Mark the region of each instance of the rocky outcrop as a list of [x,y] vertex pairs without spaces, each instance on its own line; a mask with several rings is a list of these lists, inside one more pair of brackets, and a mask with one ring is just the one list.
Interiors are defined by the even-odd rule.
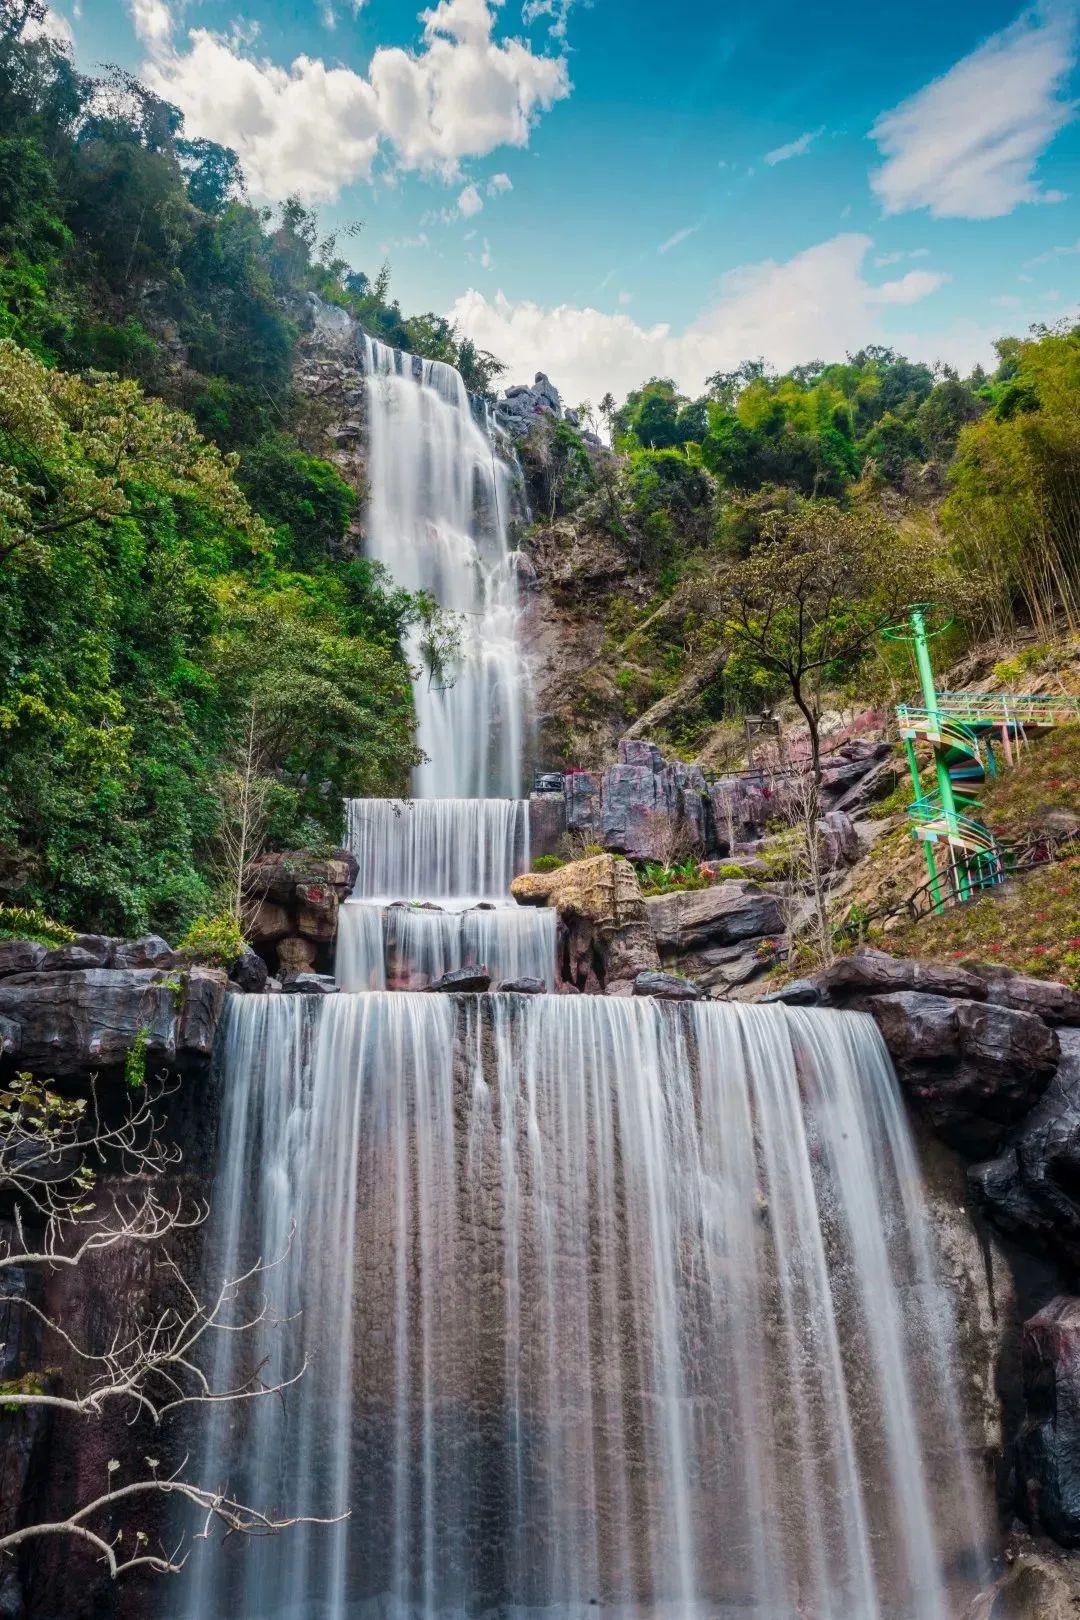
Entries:
[[1033,1526],[1045,1528],[1062,1546],[1080,1547],[1080,1298],[1060,1296],[1052,1300],[1025,1324],[1022,1340],[1023,1387],[1027,1416],[1017,1447],[1018,1496],[1025,1516]]
[[358,870],[354,856],[342,848],[326,859],[295,851],[277,852],[262,856],[248,867],[248,904],[245,916],[245,933],[271,973],[285,979],[292,974],[331,969],[339,906],[352,890]]
[[676,1002],[701,1000],[703,995],[701,987],[692,981],[675,974],[662,972],[640,972],[633,984],[633,995]]
[[1031,1246],[1048,1252],[1080,1273],[1080,1029],[1062,1029],[1058,1035],[1061,1055],[1057,1070],[1041,1098],[999,1157],[971,1168],[969,1179],[978,1203],[998,1227]]
[[647,897],[645,907],[661,961],[666,968],[678,971],[716,993],[724,995],[764,973],[774,959],[774,953],[766,944],[783,930],[783,918],[777,895],[748,880],[729,880],[700,890]]
[[529,873],[515,878],[510,891],[521,904],[551,905],[558,910],[560,975],[564,985],[591,993],[630,994],[639,972],[659,970],[660,962],[635,871],[628,861],[607,854],[575,862],[549,873]]
[[17,1030],[14,1053],[20,1066],[43,1077],[72,1078],[121,1069],[137,1040],[144,1044],[148,1065],[182,1066],[209,1058],[224,1002],[226,978],[223,971],[194,966],[168,972],[154,968],[68,968],[13,974],[0,979],[0,1017]]
[[[708,781],[700,767],[676,761],[666,762],[655,743],[627,738],[619,742],[617,763],[603,771],[573,770],[564,779],[566,828],[632,859],[668,860],[673,856],[732,857],[759,844],[771,822],[792,816],[791,794],[784,776],[769,778],[746,774]],[[836,870],[853,863],[862,854],[858,834],[846,806],[838,802],[875,767],[882,745],[862,745],[862,751],[826,772],[821,792],[822,815],[818,833],[827,869]]]

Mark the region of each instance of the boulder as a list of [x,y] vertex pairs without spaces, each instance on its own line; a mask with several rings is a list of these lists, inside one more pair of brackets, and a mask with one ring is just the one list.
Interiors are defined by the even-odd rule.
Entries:
[[645,900],[646,911],[662,958],[679,956],[704,947],[729,944],[779,933],[783,927],[783,916],[777,895],[748,880],[732,879],[698,890],[651,896]]
[[972,971],[985,983],[987,1000],[1000,1005],[1036,1014],[1050,1025],[1080,1026],[1080,994],[1063,984],[1022,974],[1002,966],[972,964]]
[[821,988],[815,981],[807,979],[796,979],[764,995],[760,999],[763,1004],[778,1003],[793,1006],[820,1006],[823,999]]
[[968,1178],[978,1204],[994,1224],[1039,1253],[1048,1253],[1073,1269],[1080,1269],[1080,1029],[1059,1031],[1060,1062],[1044,1094],[998,1157],[972,1167]]
[[104,968],[110,964],[114,942],[106,936],[82,934],[70,943],[47,951],[41,966],[44,970],[59,971],[78,969]]
[[250,863],[247,869],[247,892],[257,897],[255,904],[268,900],[288,907],[298,899],[298,891],[312,885],[334,889],[339,899],[343,899],[351,892],[358,870],[358,863],[348,851],[341,849],[329,858],[315,857],[304,851],[271,852]]
[[108,962],[109,966],[116,968],[158,968],[166,970],[182,966],[185,959],[172,949],[162,937],[150,934],[133,940],[114,940]]
[[16,974],[31,973],[39,969],[45,958],[47,948],[39,943],[28,940],[1,940],[0,945],[0,977]]
[[248,946],[242,953],[234,969],[233,977],[241,991],[248,993],[262,993],[266,988],[269,975],[265,960],[254,950]]
[[148,1060],[178,1061],[209,1056],[224,1001],[225,975],[217,970],[194,967],[187,972],[170,978],[156,969],[75,969],[15,975],[0,981],[0,1017],[18,1028],[18,1061],[29,1070],[45,1077],[74,1077],[121,1067],[140,1033],[145,1032]]
[[987,999],[987,985],[975,972],[959,966],[892,957],[889,953],[863,947],[850,956],[839,959],[817,976],[829,1000],[841,1003],[852,995],[862,996],[901,991],[912,991],[939,996],[955,996],[978,1000]]
[[307,972],[299,972],[288,975],[280,985],[282,993],[295,994],[322,995],[338,993],[338,985],[332,976]]
[[296,973],[307,973],[313,968],[316,955],[316,947],[314,942],[296,935],[290,935],[280,941],[277,947],[277,958],[279,973],[283,978]]
[[272,946],[292,932],[292,922],[289,911],[284,906],[268,900],[264,900],[258,904],[247,918],[245,926],[248,938],[258,947]]
[[633,995],[671,1001],[694,1001],[702,999],[703,992],[700,986],[675,974],[660,972],[640,972],[633,982]]
[[1045,1530],[1065,1547],[1080,1547],[1080,1299],[1060,1294],[1024,1324],[1021,1341],[1022,1381],[1026,1418],[1016,1447],[1019,1506],[1032,1524]]
[[426,988],[431,992],[475,992],[480,993],[488,991],[491,985],[491,976],[486,969],[479,969],[471,967],[463,967],[444,974]]
[[563,939],[562,979],[582,990],[629,994],[639,971],[658,969],[660,965],[646,908],[634,870],[628,861],[608,854],[569,863],[553,872],[524,874],[513,880],[510,893],[521,903],[553,906],[559,913]]
[[1043,1095],[1057,1066],[1060,1052],[1057,1034],[1034,1015],[967,999],[903,990],[867,995],[851,1004],[872,1014],[895,1063],[902,1086],[941,1138],[968,1156],[980,1158],[998,1150],[1009,1129],[1023,1119]]
[[507,980],[501,983],[498,988],[500,992],[507,993],[532,994],[542,994],[546,992],[546,986],[543,980],[535,977],[523,976],[516,979]]

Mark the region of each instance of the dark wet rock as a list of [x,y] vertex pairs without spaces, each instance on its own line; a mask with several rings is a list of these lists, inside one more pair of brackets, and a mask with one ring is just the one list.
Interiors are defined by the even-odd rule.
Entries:
[[1080,1030],[1062,1030],[1058,1036],[1061,1052],[1058,1068],[1042,1097],[998,1157],[970,1168],[969,1180],[978,1204],[997,1226],[1039,1253],[1049,1252],[1072,1268],[1080,1268]]
[[46,947],[36,942],[27,940],[2,940],[0,944],[0,977],[36,971],[44,961],[46,954]]
[[13,1058],[18,1055],[21,1044],[21,1026],[10,1018],[0,1017],[0,1058]]
[[895,991],[869,995],[853,1002],[873,1015],[891,1054],[904,1089],[941,1138],[970,1157],[982,1158],[998,1149],[1010,1128],[1019,1123],[1042,1097],[1056,1069],[1060,1051],[1057,1035],[1035,1015],[981,1002],[912,991]]
[[1039,1554],[1027,1553],[1018,1557],[992,1585],[978,1597],[964,1614],[964,1620],[1076,1620],[1077,1611],[1075,1578],[1071,1581],[1066,1578],[1061,1568]]
[[172,978],[154,969],[76,969],[16,975],[0,981],[0,1016],[19,1028],[19,1064],[42,1076],[73,1077],[120,1068],[141,1032],[145,1032],[148,1062],[174,1063],[209,1056],[224,1001],[225,975],[217,970],[195,967]]
[[463,967],[446,973],[427,987],[430,992],[487,992],[491,985],[491,976],[486,969]]
[[260,993],[265,990],[269,976],[265,960],[255,951],[248,946],[242,953],[235,967],[233,976],[238,988],[245,993]]
[[179,953],[173,950],[162,937],[150,934],[133,940],[119,940],[113,942],[108,965],[115,968],[158,968],[166,970],[183,965],[184,959]]
[[541,994],[546,993],[546,985],[542,979],[529,976],[523,976],[518,978],[505,981],[499,985],[499,992],[527,994]]
[[105,936],[82,934],[69,944],[48,950],[41,965],[43,969],[51,971],[102,968],[109,965],[115,941]]
[[986,984],[986,996],[990,1002],[1036,1014],[1050,1025],[1080,1026],[1080,994],[1061,983],[1036,978],[1002,967],[973,964],[973,971]]
[[1021,1343],[1022,1378],[1026,1417],[1017,1445],[1017,1483],[1021,1509],[1032,1524],[1044,1529],[1063,1546],[1080,1547],[1080,1299],[1060,1294],[1024,1324]]
[[823,998],[821,987],[814,981],[806,979],[796,979],[783,986],[766,994],[760,998],[763,1003],[779,1003],[792,1006],[816,1006],[821,1005]]
[[285,976],[280,986],[282,993],[293,994],[324,995],[338,993],[338,985],[331,975],[311,973],[295,973]]
[[699,985],[677,975],[661,971],[639,973],[633,983],[633,995],[671,1001],[695,1001],[703,998],[703,990]]
[[830,1000],[841,1003],[849,997],[901,991],[913,991],[932,995],[982,1000],[987,997],[987,984],[976,973],[960,966],[893,957],[887,953],[863,947],[850,956],[839,959],[817,976]]

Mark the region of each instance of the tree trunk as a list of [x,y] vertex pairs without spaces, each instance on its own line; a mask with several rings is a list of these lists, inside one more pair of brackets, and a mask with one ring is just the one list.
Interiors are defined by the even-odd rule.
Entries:
[[673,691],[654,704],[627,728],[623,735],[627,739],[639,738],[651,728],[663,723],[677,713],[682,706],[695,697],[717,677],[727,659],[730,650],[722,645],[709,652],[696,669]]

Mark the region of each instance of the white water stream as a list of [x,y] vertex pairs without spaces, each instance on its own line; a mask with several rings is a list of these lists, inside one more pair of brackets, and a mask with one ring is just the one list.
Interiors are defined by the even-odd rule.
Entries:
[[[613,998],[360,994],[317,1001],[279,996],[231,998],[225,1047],[214,1263],[225,1274],[283,1249],[291,1220],[298,1232],[287,1261],[269,1278],[276,1316],[297,1318],[291,1331],[267,1327],[262,1345],[272,1378],[311,1363],[289,1398],[211,1412],[201,1474],[237,1493],[315,1515],[350,1510],[348,1524],[199,1549],[182,1613],[196,1620],[357,1620],[361,1616],[664,1616],[719,1615],[761,1620],[946,1620],[977,1557],[979,1536],[954,1395],[949,1302],[937,1283],[917,1168],[887,1057],[873,1022],[864,1016]],[[231,1340],[215,1373],[225,1386],[241,1375]]]

